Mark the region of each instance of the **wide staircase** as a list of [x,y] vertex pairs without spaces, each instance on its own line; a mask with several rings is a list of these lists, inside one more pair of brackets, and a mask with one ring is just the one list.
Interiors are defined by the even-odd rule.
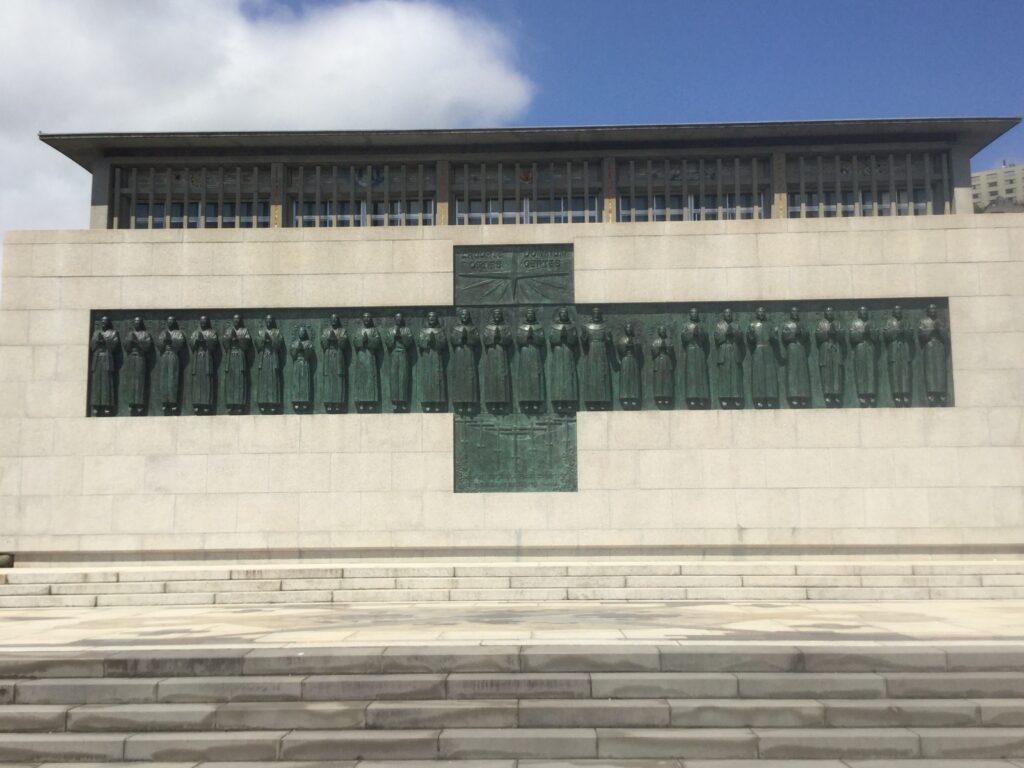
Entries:
[[1024,644],[955,643],[702,644],[681,642],[667,645],[592,645],[534,646],[267,648],[0,653],[0,764],[144,762],[191,766],[208,763],[290,766],[416,766],[415,761],[452,761],[461,766],[540,768],[599,766],[699,768],[942,766],[965,768],[1024,765]]
[[884,560],[803,559],[793,560],[604,559],[470,560],[388,562],[289,562],[242,564],[95,565],[18,567],[0,570],[0,608],[392,602],[414,603],[435,602],[757,600],[801,601],[806,600],[900,600],[1005,599],[1024,598],[1024,559],[948,559],[907,557]]

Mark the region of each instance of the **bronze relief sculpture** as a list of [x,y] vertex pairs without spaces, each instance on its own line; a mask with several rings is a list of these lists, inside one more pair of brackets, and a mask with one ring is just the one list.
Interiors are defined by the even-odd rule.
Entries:
[[307,413],[312,411],[314,399],[314,373],[316,357],[314,344],[305,325],[301,325],[298,329],[296,338],[289,350],[292,361],[291,382],[291,398],[293,410],[298,413]]
[[777,360],[779,337],[779,329],[771,325],[764,307],[758,307],[755,313],[755,318],[748,324],[747,339],[751,355],[751,391],[754,408],[761,409],[778,407],[779,401],[778,370]]
[[358,412],[371,412],[380,406],[380,386],[377,357],[382,348],[382,341],[378,330],[375,326],[372,316],[368,313],[363,313],[361,327],[353,334],[352,343],[354,354],[353,381],[353,401]]
[[874,407],[877,403],[877,388],[878,384],[877,365],[879,333],[871,323],[868,309],[862,306],[858,310],[856,319],[852,321],[848,334],[849,344],[853,352],[854,379],[859,403],[863,407]]
[[249,405],[249,377],[250,361],[253,345],[249,331],[244,325],[240,316],[235,313],[231,323],[222,331],[221,342],[223,349],[223,371],[225,403],[230,414],[243,414]]
[[346,357],[348,345],[348,336],[337,314],[332,314],[328,324],[321,332],[320,341],[323,357],[321,365],[322,371],[322,397],[326,412],[331,413],[342,412],[347,401],[347,391],[346,384],[347,372]]
[[656,338],[651,342],[652,373],[654,398],[656,406],[660,408],[670,408],[674,402],[675,394],[675,354],[667,326],[661,324],[656,331]]
[[715,325],[714,340],[716,351],[717,382],[720,407],[724,409],[737,409],[743,407],[744,398],[743,377],[743,359],[744,355],[743,338],[739,325],[731,308],[726,308],[723,312],[721,320]]
[[189,339],[192,352],[190,379],[190,397],[194,412],[198,415],[207,415],[211,413],[214,405],[216,358],[218,338],[212,327],[208,316],[202,315],[199,319],[199,326]]
[[285,343],[283,335],[274,317],[268,314],[265,319],[264,326],[256,337],[255,344],[258,353],[257,364],[256,401],[261,413],[279,413],[282,406],[283,385],[282,372]]
[[121,392],[123,400],[128,404],[131,415],[137,416],[144,415],[147,403],[149,356],[154,344],[150,333],[146,330],[141,317],[135,317],[123,341],[125,355],[122,371],[122,382]]
[[394,325],[385,331],[383,341],[389,353],[390,395],[394,412],[404,412],[409,410],[411,401],[412,381],[410,354],[415,342],[411,330],[408,326],[402,313],[396,313],[394,317]]
[[543,326],[539,323],[534,309],[530,308],[525,311],[523,322],[517,327],[515,341],[518,352],[517,360],[516,393],[521,410],[526,413],[537,413],[541,411],[545,400],[544,385],[544,362],[545,338]]
[[786,391],[788,404],[793,408],[806,408],[810,406],[811,398],[811,389],[809,363],[810,347],[809,335],[801,320],[799,308],[792,306],[789,317],[781,327],[779,333],[785,368]]
[[418,364],[421,389],[421,399],[424,412],[445,412],[447,405],[446,374],[445,367],[447,352],[447,341],[437,313],[431,310],[427,315],[426,325],[421,329],[418,337],[419,359]]
[[623,331],[615,347],[619,357],[619,401],[624,410],[640,410],[642,396],[641,379],[642,345],[636,334],[633,322],[627,321],[624,326]]
[[164,329],[158,334],[156,345],[159,358],[159,376],[161,405],[165,414],[177,414],[180,410],[182,373],[188,345],[185,334],[180,330],[176,316],[168,316]]
[[576,367],[576,357],[579,346],[579,334],[566,306],[557,310],[551,329],[549,342],[551,348],[550,393],[553,408],[560,413],[572,413],[578,408],[578,379]]
[[817,344],[819,373],[825,407],[830,408],[840,407],[842,403],[844,384],[844,363],[845,355],[843,330],[835,315],[834,309],[830,306],[825,308],[823,316],[818,322],[815,329],[815,340]]
[[609,354],[612,339],[600,309],[595,307],[588,322],[581,327],[580,338],[584,355],[583,396],[584,405],[589,410],[606,410],[610,408],[612,400],[611,369]]
[[891,396],[896,407],[907,407],[911,406],[912,388],[912,362],[913,352],[911,331],[903,316],[903,309],[898,305],[893,307],[891,316],[887,319],[882,333],[888,352],[888,368]]
[[480,334],[473,322],[470,312],[462,308],[458,314],[458,321],[450,332],[449,339],[453,351],[451,365],[451,398],[454,407],[461,412],[469,412],[478,407],[480,398],[477,370],[477,359],[481,346]]
[[946,406],[947,394],[947,361],[949,337],[944,323],[939,319],[936,304],[928,304],[925,317],[919,321],[917,332],[919,346],[922,351],[926,396],[929,406]]
[[120,344],[119,335],[109,318],[105,316],[100,319],[100,328],[93,332],[90,341],[90,405],[95,416],[110,416],[116,412],[116,395],[117,391],[116,372],[117,364],[116,353]]
[[511,406],[511,375],[509,359],[509,350],[513,341],[510,328],[505,322],[503,310],[494,308],[490,324],[485,327],[483,336],[484,358],[484,402],[491,412],[500,413],[507,412]]
[[707,360],[709,352],[709,341],[707,332],[696,308],[691,308],[682,329],[682,341],[684,352],[684,390],[687,406],[692,409],[704,409],[709,407],[711,403]]

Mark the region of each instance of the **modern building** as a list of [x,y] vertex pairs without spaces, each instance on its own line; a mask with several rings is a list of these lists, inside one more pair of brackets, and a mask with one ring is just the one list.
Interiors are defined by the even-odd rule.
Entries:
[[1004,163],[1001,167],[972,174],[971,180],[973,201],[976,209],[983,210],[998,199],[1012,203],[1024,204],[1024,166]]
[[1017,117],[780,123],[418,131],[44,135],[40,138],[93,175],[91,230],[13,232],[6,235],[0,326],[1,548],[24,563],[103,560],[561,553],[732,555],[1003,553],[1024,548],[1024,216],[974,217],[970,157],[1019,122]]

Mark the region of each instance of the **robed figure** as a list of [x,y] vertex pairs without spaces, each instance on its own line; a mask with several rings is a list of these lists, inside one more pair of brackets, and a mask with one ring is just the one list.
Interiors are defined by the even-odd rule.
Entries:
[[249,404],[248,384],[250,361],[253,345],[249,330],[245,327],[240,316],[236,314],[222,332],[221,341],[224,350],[223,369],[225,404],[231,414],[243,413]]
[[778,329],[770,325],[765,307],[757,307],[754,320],[749,323],[747,331],[747,340],[751,355],[751,393],[755,408],[777,408],[779,398],[777,352]]
[[425,326],[421,328],[417,341],[419,352],[418,364],[422,406],[425,412],[444,412],[447,402],[445,361],[447,353],[447,341],[437,313],[430,310],[427,315]]
[[707,332],[696,308],[690,308],[687,321],[683,324],[681,335],[684,353],[684,368],[683,373],[685,398],[689,408],[700,409],[709,407],[710,399],[708,368],[709,341]]
[[609,353],[612,339],[599,308],[594,308],[588,321],[581,329],[581,340],[584,356],[583,389],[583,401],[589,410],[605,410],[610,408],[612,399],[611,368]]
[[642,347],[640,340],[636,335],[635,328],[632,322],[626,322],[623,331],[616,344],[616,349],[619,359],[619,399],[623,409],[634,410],[640,408],[642,395],[641,380]]
[[542,325],[538,322],[535,310],[531,308],[525,311],[524,321],[517,327],[515,341],[518,352],[516,387],[517,398],[524,411],[537,412],[544,401],[544,366],[543,351],[545,347],[545,337]]
[[721,320],[716,324],[714,329],[715,357],[717,372],[716,380],[720,405],[724,409],[743,408],[743,361],[744,351],[742,331],[731,309],[725,309]]
[[406,323],[404,316],[396,312],[393,326],[385,331],[383,341],[389,353],[390,396],[394,411],[405,411],[409,409],[411,401],[412,380],[411,371],[411,351],[415,343],[412,331]]
[[458,321],[449,333],[449,339],[452,349],[450,394],[454,407],[459,410],[470,410],[479,404],[479,387],[477,371],[477,358],[481,345],[480,335],[468,310],[463,309],[458,312]]
[[549,342],[551,350],[550,375],[549,385],[551,401],[556,410],[563,411],[574,409],[578,406],[578,383],[576,367],[576,351],[579,345],[579,337],[576,327],[570,318],[567,308],[563,307],[557,311],[555,320],[551,327]]
[[316,352],[314,344],[305,325],[299,327],[296,340],[292,343],[289,351],[293,363],[291,373],[291,398],[293,410],[297,412],[307,412],[312,409],[314,393],[313,384]]
[[100,321],[100,328],[93,333],[90,342],[90,404],[96,416],[113,415],[116,407],[116,387],[115,383],[116,369],[116,352],[120,343],[119,334],[108,317],[104,316]]
[[483,335],[484,359],[484,402],[493,409],[507,409],[511,404],[511,376],[509,356],[509,350],[513,342],[511,330],[504,320],[504,315],[502,309],[493,309],[491,322],[485,327]]
[[141,415],[145,412],[148,387],[147,382],[149,355],[153,347],[153,341],[150,333],[146,330],[141,317],[135,317],[123,341],[125,356],[122,369],[121,386],[121,396],[128,405],[132,415]]
[[675,394],[675,359],[673,346],[666,326],[662,325],[657,328],[655,338],[651,344],[653,390],[655,403],[659,407],[669,407],[673,402]]
[[190,369],[190,397],[194,411],[198,414],[206,414],[212,411],[214,404],[214,379],[216,367],[216,351],[218,344],[217,334],[212,328],[209,318],[204,315],[199,318],[199,328],[190,336],[190,345],[192,349],[192,357]]
[[878,332],[872,325],[867,307],[859,307],[857,318],[852,321],[848,334],[849,344],[852,350],[854,377],[859,402],[862,407],[873,407],[877,401],[877,380]]
[[818,365],[824,403],[826,407],[841,407],[844,383],[844,363],[843,332],[832,307],[826,307],[822,318],[817,323],[815,330],[815,340],[818,351]]
[[909,407],[911,403],[912,382],[911,367],[913,352],[911,331],[903,316],[902,307],[894,306],[890,317],[886,320],[882,333],[888,351],[887,363],[891,393],[895,407]]
[[780,331],[781,348],[785,364],[786,394],[789,405],[795,408],[802,408],[810,406],[811,396],[809,361],[810,340],[809,335],[800,318],[799,310],[795,307],[791,309],[789,318],[782,324]]
[[158,367],[161,404],[166,412],[176,412],[180,406],[180,387],[183,358],[187,353],[187,339],[179,327],[178,322],[174,316],[168,316],[166,326],[157,336],[156,345],[159,361]]
[[920,320],[917,330],[918,342],[923,356],[924,378],[927,399],[930,406],[945,406],[948,394],[947,385],[947,360],[949,337],[944,323],[939,319],[936,305],[930,304],[926,310],[926,316]]
[[257,335],[255,341],[258,354],[256,380],[256,400],[262,414],[278,412],[281,408],[283,389],[282,371],[285,348],[284,337],[273,316],[267,315],[264,326]]
[[375,409],[380,403],[380,387],[377,358],[382,348],[382,340],[372,318],[368,312],[362,315],[362,325],[353,335],[352,342],[354,357],[352,389],[353,397],[357,410],[365,412]]
[[322,398],[326,410],[333,413],[342,410],[347,400],[346,383],[346,353],[348,345],[348,336],[337,314],[332,314],[328,326],[321,331],[320,342],[322,352],[321,369],[321,386]]

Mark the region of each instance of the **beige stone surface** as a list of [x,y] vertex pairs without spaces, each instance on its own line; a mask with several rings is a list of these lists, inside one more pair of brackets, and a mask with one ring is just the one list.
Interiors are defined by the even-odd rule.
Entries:
[[[0,551],[221,549],[258,552],[366,548],[629,548],[862,547],[982,549],[1024,542],[1024,215],[845,219],[337,230],[7,232],[0,324]],[[127,307],[447,305],[452,302],[451,249],[454,244],[572,242],[576,253],[576,294],[579,302],[862,298],[949,296],[956,408],[896,410],[581,413],[578,422],[579,492],[567,494],[453,494],[452,489],[452,417],[446,414],[117,419],[85,419],[87,349],[82,341],[90,310]]]

